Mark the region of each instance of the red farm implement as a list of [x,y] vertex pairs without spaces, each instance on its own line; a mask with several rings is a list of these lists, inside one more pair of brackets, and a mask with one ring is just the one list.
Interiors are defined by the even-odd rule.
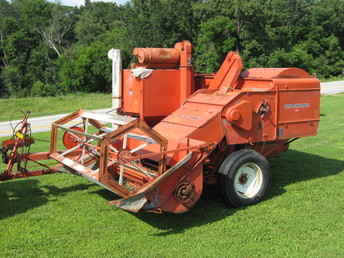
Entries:
[[[216,74],[200,74],[194,72],[191,63],[192,46],[187,40],[176,44],[174,48],[136,48],[133,53],[138,61],[129,69],[121,70],[120,53],[116,50],[109,51],[109,56],[113,61],[113,103],[114,109],[112,113],[97,114],[89,111],[80,110],[52,123],[50,150],[43,153],[31,153],[28,148],[34,141],[30,134],[29,124],[26,116],[16,129],[12,138],[2,143],[3,160],[6,164],[6,170],[0,174],[0,181],[16,178],[34,176],[62,171],[80,175],[122,197],[109,203],[132,212],[144,211],[182,213],[188,211],[200,198],[204,185],[211,184],[218,184],[225,202],[235,207],[257,203],[264,195],[269,184],[270,174],[267,158],[287,150],[290,142],[301,137],[316,136],[319,122],[320,86],[319,81],[303,70],[296,68],[257,68],[244,70],[240,55],[230,51]],[[27,162],[45,166],[40,170],[27,170]],[[56,161],[55,165],[42,164],[44,160]]]

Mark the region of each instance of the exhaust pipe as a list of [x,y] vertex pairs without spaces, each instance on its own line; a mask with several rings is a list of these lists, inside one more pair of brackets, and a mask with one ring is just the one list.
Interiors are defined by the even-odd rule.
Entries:
[[122,65],[121,54],[120,49],[110,49],[108,52],[108,58],[113,61],[112,62],[112,109],[116,111],[117,114],[118,110],[122,107],[122,91],[121,87],[122,83]]

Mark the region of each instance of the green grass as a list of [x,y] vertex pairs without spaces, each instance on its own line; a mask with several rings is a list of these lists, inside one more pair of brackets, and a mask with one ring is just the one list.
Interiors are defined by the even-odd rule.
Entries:
[[0,121],[6,121],[18,119],[21,119],[23,115],[21,111],[31,111],[31,117],[33,117],[71,112],[81,108],[88,109],[92,109],[111,108],[111,94],[91,93],[89,94],[85,94],[71,95],[56,97],[44,97],[22,98],[18,98],[0,99]]
[[[227,209],[214,190],[208,189],[194,208],[188,213],[180,215],[166,214],[131,214],[107,205],[108,200],[115,198],[111,193],[79,177],[63,174],[52,175],[0,183],[0,257],[235,257],[344,257],[344,251],[344,111],[343,107],[344,95],[322,97],[321,122],[319,136],[302,139],[293,143],[290,150],[279,157],[271,160],[273,174],[271,189],[264,201],[256,205],[240,209]],[[36,148],[43,150],[47,148],[48,142],[37,142]],[[48,138],[48,133],[37,134],[37,138]]]
[[323,79],[321,79],[321,82],[325,82],[340,81],[344,81],[344,76],[336,76],[338,77],[334,77]]

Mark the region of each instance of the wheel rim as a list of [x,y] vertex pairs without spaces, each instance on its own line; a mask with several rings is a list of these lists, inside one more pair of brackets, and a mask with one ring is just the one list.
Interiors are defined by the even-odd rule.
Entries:
[[261,168],[256,164],[252,162],[250,162],[242,165],[238,170],[235,176],[234,181],[234,189],[237,194],[241,197],[247,199],[254,197],[260,190],[262,186],[263,182],[263,176]]

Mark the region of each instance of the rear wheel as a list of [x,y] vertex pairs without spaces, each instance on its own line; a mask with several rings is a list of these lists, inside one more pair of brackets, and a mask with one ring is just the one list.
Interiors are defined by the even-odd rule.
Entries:
[[219,169],[220,176],[219,177],[219,182],[222,195],[225,203],[233,207],[239,207],[254,204],[261,200],[266,192],[270,182],[270,173],[269,164],[266,158],[254,150],[248,149],[244,149],[232,153],[224,160]]

